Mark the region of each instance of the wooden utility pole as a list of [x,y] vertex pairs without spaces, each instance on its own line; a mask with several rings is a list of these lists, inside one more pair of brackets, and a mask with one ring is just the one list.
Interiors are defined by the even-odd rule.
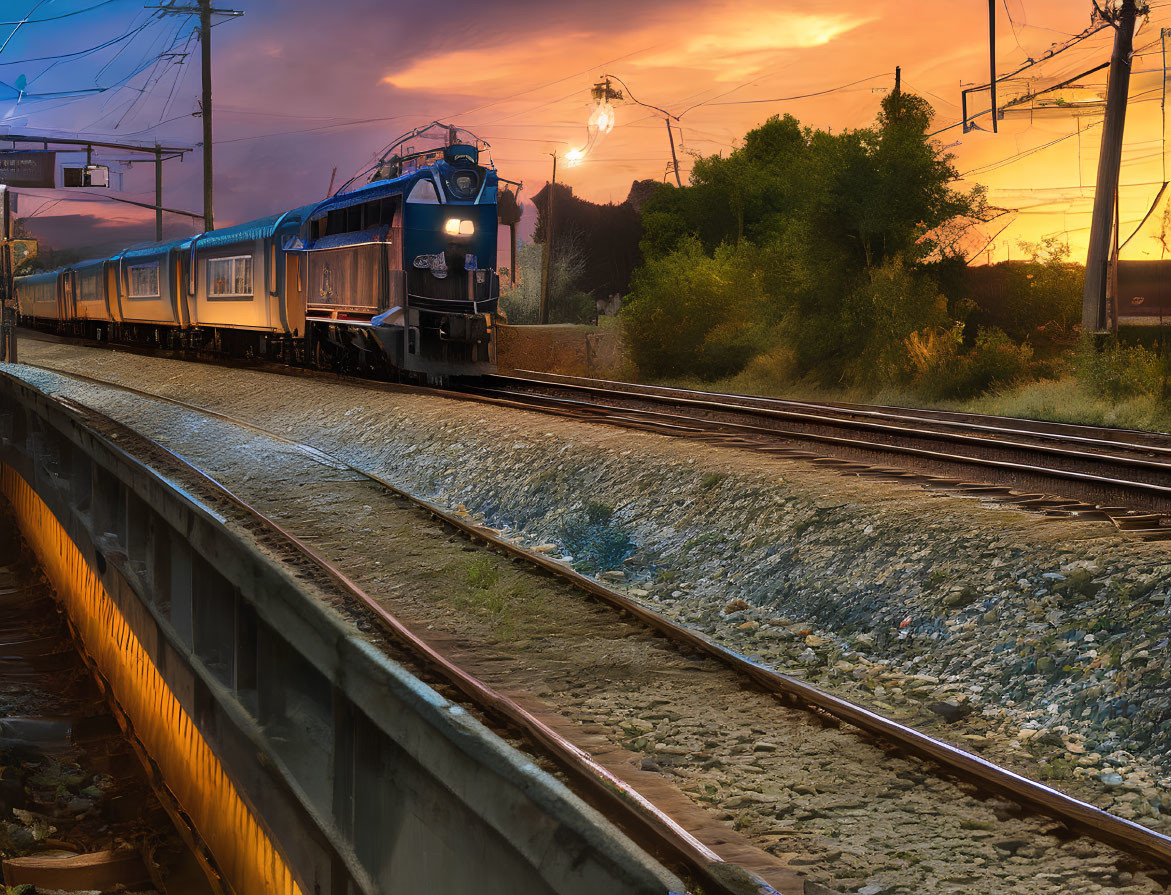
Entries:
[[670,117],[665,117],[669,138],[674,174],[678,186],[681,187],[681,181],[678,162],[674,143]]
[[214,225],[213,198],[214,194],[213,183],[212,85],[211,80],[211,0],[199,0],[202,88],[203,169],[203,189],[204,225],[205,231],[213,231]]
[[[624,98],[622,93],[611,89],[609,83],[610,78],[621,84],[626,91],[625,98],[639,105],[653,110],[663,115],[667,127],[672,160],[672,166],[677,184],[681,188],[681,180],[671,124],[672,120],[679,122],[679,116],[673,115],[664,109],[638,100],[634,98],[629,88],[622,79],[615,75],[603,74],[602,78],[606,79],[604,86],[599,82],[593,89],[595,99],[605,98],[607,100],[611,98],[620,100]],[[664,183],[666,176],[664,172]]]
[[16,322],[17,314],[14,281],[14,258],[12,241],[13,231],[11,204],[11,192],[8,187],[0,185],[0,358],[9,363],[17,363]]
[[1082,327],[1087,332],[1103,332],[1107,323],[1106,290],[1113,223],[1113,208],[1119,184],[1120,167],[1131,66],[1131,57],[1137,13],[1135,0],[1124,0],[1114,20],[1115,40],[1110,65],[1105,117],[1100,152],[1085,274],[1082,316]]
[[541,289],[539,308],[538,323],[543,325],[548,323],[548,296],[552,257],[551,249],[553,238],[553,198],[556,182],[557,153],[551,153],[553,159],[552,178],[548,188],[548,196],[546,214],[546,223],[544,244]]
[[989,0],[989,42],[990,64],[990,89],[992,124],[993,133],[998,132],[997,95],[996,86],[997,79],[996,70],[996,4],[999,0]]
[[172,2],[145,8],[161,10],[165,14],[198,15],[201,51],[201,66],[202,84],[201,111],[203,138],[203,160],[204,226],[206,231],[214,230],[213,198],[214,194],[213,179],[212,83],[211,70],[211,19],[213,15],[238,17],[245,13],[239,10],[213,8],[210,0],[197,0],[197,6],[182,5]]
[[162,149],[156,141],[154,152],[155,156],[155,240],[161,242],[163,238],[163,164]]

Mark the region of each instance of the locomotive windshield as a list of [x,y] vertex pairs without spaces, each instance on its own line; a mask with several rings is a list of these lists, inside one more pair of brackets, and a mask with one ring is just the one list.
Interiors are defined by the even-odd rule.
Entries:
[[475,198],[480,184],[480,175],[475,169],[466,169],[453,171],[447,178],[447,185],[452,194],[457,198],[470,200]]

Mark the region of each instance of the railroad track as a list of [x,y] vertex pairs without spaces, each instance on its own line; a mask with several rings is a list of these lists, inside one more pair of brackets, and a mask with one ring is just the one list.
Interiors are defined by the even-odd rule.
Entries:
[[999,500],[1049,514],[1089,521],[1111,520],[1118,529],[1149,539],[1171,538],[1171,435],[912,409],[800,402],[540,374],[489,377],[483,382],[460,385],[458,395],[580,419],[640,429],[810,460],[846,474],[897,480]]
[[[789,741],[842,736],[831,726],[841,724],[862,734],[876,766],[869,775],[882,779],[887,752],[917,756],[937,781],[964,780],[964,788],[949,790],[943,799],[999,798],[1059,822],[1050,832],[1081,833],[1136,856],[1157,868],[1171,868],[1171,839],[1142,826],[1117,817],[934,738],[730,652],[697,633],[652,613],[626,596],[547,557],[514,545],[494,532],[401,491],[388,482],[302,442],[220,412],[122,384],[62,371],[63,375],[172,408],[192,419],[212,420],[286,448],[312,466],[344,473],[346,482],[328,485],[341,503],[368,498],[372,490],[409,505],[438,521],[430,533],[440,540],[444,526],[560,578],[568,603],[547,607],[543,620],[584,612],[593,600],[607,607],[589,637],[606,639],[609,652],[625,649],[632,639],[641,647],[665,637],[672,651],[665,660],[656,648],[637,662],[658,661],[672,694],[682,694],[690,667],[703,676],[718,673],[729,693],[749,703],[765,737],[778,733],[769,723],[789,724],[797,711],[808,728]],[[331,545],[313,546],[336,517],[321,516],[315,526],[302,519],[278,522],[276,511],[288,497],[270,493],[273,482],[290,479],[287,469],[273,470],[274,479],[254,483],[251,498],[186,455],[190,452],[169,447],[80,404],[74,407],[106,432],[118,434],[122,447],[136,439],[156,463],[176,465],[250,520],[249,526],[293,562],[313,569],[372,619],[380,632],[487,716],[519,732],[529,748],[553,761],[588,800],[602,808],[649,851],[709,892],[738,891],[720,871],[724,866],[716,850],[628,783],[604,760],[597,759],[545,710],[486,681],[493,674],[507,686],[508,674],[497,670],[501,657],[478,658],[466,645],[466,633],[444,637],[421,634],[450,613],[450,604],[437,613],[404,621],[330,551]],[[719,702],[706,695],[699,719],[718,727]],[[782,891],[800,892],[794,877],[774,868]],[[704,745],[690,752],[712,762],[716,747]],[[764,742],[758,763],[766,763],[775,755]],[[538,658],[518,647],[524,668]],[[826,752],[842,751],[842,741],[836,738]],[[557,659],[564,664],[564,646],[556,647]],[[258,504],[257,494],[269,504],[268,510]],[[417,525],[410,530],[417,541],[421,533]],[[303,505],[291,515],[307,515]],[[496,653],[512,649],[494,644]],[[758,702],[761,692],[772,702]]]
[[[475,400],[808,461],[848,475],[905,483],[1011,504],[1038,513],[1081,521],[1109,521],[1118,531],[1146,540],[1171,540],[1171,434],[924,409],[834,402],[809,402],[655,386],[524,371],[442,389],[414,387],[278,365],[250,363],[246,367],[280,375],[340,379],[357,388],[379,391],[408,391],[448,398]],[[174,352],[79,341],[90,349],[125,350],[142,356],[172,358]],[[37,341],[75,343],[80,342],[22,329],[22,334]],[[186,357],[188,361],[221,365],[219,361]]]

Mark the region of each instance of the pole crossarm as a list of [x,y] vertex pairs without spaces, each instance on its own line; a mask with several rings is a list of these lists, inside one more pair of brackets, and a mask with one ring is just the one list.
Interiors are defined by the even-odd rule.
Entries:
[[15,143],[50,145],[59,145],[116,149],[131,152],[140,152],[153,155],[159,150],[166,153],[177,153],[181,155],[193,151],[193,147],[163,146],[157,146],[153,144],[138,144],[120,143],[78,138],[64,138],[5,133],[0,133],[0,141]]
[[[164,14],[197,15],[201,13],[201,8],[196,6],[154,5],[150,5],[143,8],[160,10]],[[232,17],[244,16],[244,10],[210,8],[209,13],[212,15],[220,15]]]

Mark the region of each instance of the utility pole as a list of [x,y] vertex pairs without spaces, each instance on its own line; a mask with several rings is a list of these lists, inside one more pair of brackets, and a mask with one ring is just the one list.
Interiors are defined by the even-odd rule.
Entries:
[[146,7],[160,10],[165,14],[198,15],[201,50],[201,66],[202,84],[201,111],[203,138],[203,163],[204,223],[205,231],[214,230],[213,194],[213,180],[212,82],[211,73],[211,19],[213,15],[238,17],[244,14],[241,10],[212,8],[210,0],[197,0],[197,6],[185,6],[172,2],[163,5]]
[[665,121],[667,127],[674,171],[674,175],[677,182],[677,186],[681,187],[681,182],[678,163],[672,131],[670,118],[666,116]]
[[1114,205],[1118,188],[1121,158],[1131,66],[1133,36],[1137,15],[1136,0],[1124,0],[1114,19],[1115,39],[1110,65],[1105,116],[1096,182],[1095,197],[1085,272],[1082,317],[1082,328],[1088,332],[1102,332],[1106,326],[1106,290]]
[[989,41],[990,63],[990,87],[992,126],[993,133],[998,133],[997,95],[996,86],[997,79],[996,70],[996,4],[999,0],[989,0]]
[[556,182],[557,153],[551,153],[553,161],[552,172],[552,179],[548,188],[548,197],[546,213],[546,225],[544,245],[541,290],[539,308],[538,323],[543,325],[548,323],[548,297],[550,274],[552,259],[551,249],[553,238],[553,198]]
[[213,196],[213,151],[212,108],[211,57],[211,0],[199,0],[202,89],[203,171],[203,189],[204,225],[205,231],[212,231],[214,227]]
[[162,150],[157,141],[154,148],[155,162],[155,233],[156,241],[161,242],[163,238],[163,225],[162,221],[163,209],[163,183]]
[[0,358],[9,363],[17,363],[15,287],[14,286],[14,259],[12,241],[13,229],[11,207],[11,190],[6,186],[0,185],[0,257]]
[[901,119],[901,66],[896,66],[895,73],[894,95],[895,99],[895,120]]

